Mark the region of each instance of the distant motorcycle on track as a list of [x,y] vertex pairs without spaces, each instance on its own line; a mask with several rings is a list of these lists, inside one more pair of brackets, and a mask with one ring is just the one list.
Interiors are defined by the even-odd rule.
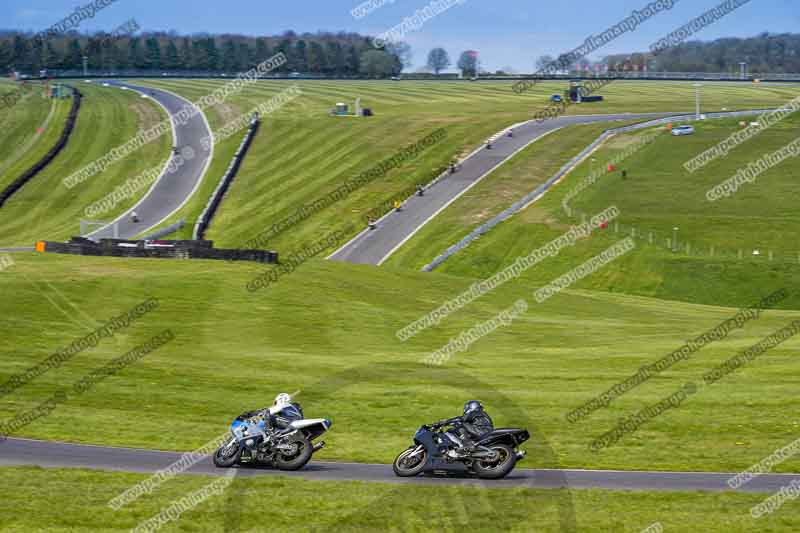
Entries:
[[400,454],[394,461],[393,468],[396,475],[402,477],[412,477],[424,472],[465,470],[469,474],[486,479],[500,479],[508,475],[513,469],[518,461],[524,458],[525,452],[517,449],[519,445],[530,438],[528,430],[515,428],[497,429],[483,436],[467,449],[459,448],[448,432],[443,429],[457,424],[460,417],[420,427],[414,436],[414,444]]
[[257,464],[276,467],[281,470],[291,471],[303,468],[309,461],[314,453],[323,448],[325,444],[322,440],[314,445],[313,441],[330,429],[332,422],[327,419],[305,419],[301,407],[295,403],[289,403],[277,409],[271,408],[243,413],[231,424],[231,435],[214,454],[213,461],[217,467],[230,467],[236,464]]

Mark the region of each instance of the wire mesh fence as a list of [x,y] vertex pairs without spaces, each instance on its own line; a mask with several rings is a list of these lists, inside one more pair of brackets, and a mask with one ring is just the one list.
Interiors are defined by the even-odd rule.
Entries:
[[[615,220],[609,223],[608,230],[612,231],[619,236],[629,236],[644,244],[657,246],[677,255],[688,257],[696,257],[720,259],[776,262],[800,264],[800,250],[792,250],[765,248],[725,247],[714,244],[692,242],[689,238],[683,237],[679,231],[643,229],[632,224],[628,224]],[[589,214],[579,211],[574,211],[575,219],[585,222],[590,218]]]

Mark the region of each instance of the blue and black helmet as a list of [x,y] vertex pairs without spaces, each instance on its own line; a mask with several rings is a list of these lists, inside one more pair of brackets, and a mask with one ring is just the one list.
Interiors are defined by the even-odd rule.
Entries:
[[480,401],[474,400],[470,400],[465,403],[464,408],[464,416],[472,412],[483,411],[483,407]]

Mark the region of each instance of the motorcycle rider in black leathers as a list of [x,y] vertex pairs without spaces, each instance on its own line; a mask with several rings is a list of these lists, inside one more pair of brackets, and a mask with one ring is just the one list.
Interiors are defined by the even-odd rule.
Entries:
[[450,441],[451,446],[455,448],[447,451],[448,456],[456,457],[467,454],[474,448],[475,442],[494,430],[494,426],[492,420],[479,401],[471,400],[465,403],[463,416],[456,417],[438,422],[434,426],[452,426],[452,429],[447,430],[444,434]]

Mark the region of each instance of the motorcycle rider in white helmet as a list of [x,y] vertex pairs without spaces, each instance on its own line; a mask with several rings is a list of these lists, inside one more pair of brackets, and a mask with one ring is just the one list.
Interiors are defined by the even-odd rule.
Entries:
[[281,393],[276,396],[272,406],[263,410],[263,415],[266,423],[266,427],[270,430],[286,428],[294,420],[298,420],[303,418],[303,412],[300,404],[292,401],[291,396],[287,393]]
[[244,418],[261,418],[264,422],[264,430],[254,425],[248,430],[255,435],[261,435],[265,442],[269,441],[276,430],[285,429],[295,420],[299,420],[303,418],[302,407],[297,403],[293,403],[289,394],[285,393],[281,393],[276,396],[272,406],[243,414]]
[[287,393],[279,393],[275,398],[273,405],[269,409],[270,414],[276,414],[285,407],[292,404],[291,400],[291,396]]

